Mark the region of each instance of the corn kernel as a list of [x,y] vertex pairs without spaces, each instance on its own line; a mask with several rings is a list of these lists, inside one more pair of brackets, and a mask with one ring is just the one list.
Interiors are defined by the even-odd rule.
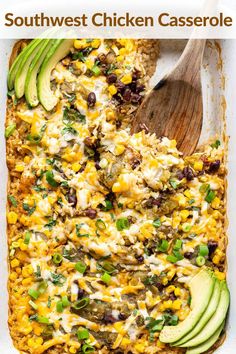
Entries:
[[163,343],[159,340],[158,339],[157,344],[158,347],[163,349],[164,347],[165,349],[165,344]]
[[25,335],[27,335],[33,331],[31,330],[33,330],[31,325],[26,325],[28,326],[25,326],[21,328],[21,332]]
[[72,165],[72,169],[74,172],[78,172],[80,170],[81,166],[78,162],[77,163],[73,163]]
[[15,167],[15,171],[19,172],[23,172],[24,170],[24,166],[19,164],[20,165],[16,165]]
[[36,338],[35,342],[37,346],[43,345],[42,344],[43,342],[43,338],[41,337],[37,337],[39,338]]
[[166,309],[170,309],[172,307],[173,301],[171,300],[166,300],[168,301],[164,301],[163,304],[164,308]]
[[29,217],[25,215],[22,215],[20,218],[21,225],[22,223],[24,226],[28,226],[30,222]]
[[198,161],[194,162],[194,167],[193,165],[194,169],[194,170],[198,171],[202,171],[203,167],[203,161]]
[[168,279],[170,280],[174,277],[176,272],[174,268],[173,270],[168,271],[167,276]]
[[121,75],[123,71],[121,69],[117,69],[113,72],[118,76]]
[[128,75],[124,75],[121,79],[121,82],[125,84],[126,85],[130,84],[132,82],[132,78],[131,74],[126,74]]
[[26,286],[31,284],[32,282],[32,278],[28,277],[30,278],[26,278],[22,280],[22,285]]
[[10,277],[9,275],[10,280],[14,281],[18,278],[18,274],[15,272],[11,272]]
[[181,210],[180,213],[180,215],[183,221],[184,221],[188,218],[189,214],[190,214],[188,210]]
[[119,55],[126,55],[126,49],[125,48],[121,48],[119,51]]
[[76,354],[77,353],[77,349],[73,346],[72,345],[69,349],[69,352],[72,354]]
[[124,61],[124,56],[122,55],[120,55],[116,57],[116,60],[119,62]]
[[121,346],[125,346],[124,347],[130,344],[131,343],[130,339],[126,338],[123,338],[121,342]]
[[225,278],[225,273],[221,272],[216,270],[215,273],[215,274],[219,280],[225,280],[226,276]]
[[108,90],[111,95],[115,95],[117,92],[117,87],[116,89],[115,85],[110,85],[108,88]]
[[181,292],[180,288],[178,287],[176,287],[174,291],[175,296],[180,296]]
[[135,344],[134,348],[140,353],[144,353],[145,347],[146,346],[142,343],[139,343]]
[[214,264],[218,265],[220,263],[221,257],[219,255],[215,255],[212,260]]
[[19,260],[15,258],[11,261],[11,267],[14,268],[18,267],[20,264]]
[[168,278],[167,277],[163,277],[162,279],[162,283],[163,285],[167,285],[168,283]]
[[17,220],[18,220],[18,216],[17,213],[16,213],[12,211],[7,214],[7,219],[9,224],[16,224]]
[[91,44],[92,47],[94,48],[98,48],[100,46],[101,42],[101,40],[99,39],[94,39]]
[[173,285],[171,285],[167,287],[166,292],[169,294],[173,292],[174,292],[175,288],[175,286]]
[[23,251],[27,250],[28,246],[24,243],[22,242],[20,245],[20,249]]
[[217,197],[215,197],[211,204],[212,207],[216,209],[218,209],[220,206],[221,200]]
[[181,307],[181,300],[174,300],[173,304],[172,305],[172,309],[175,310],[179,310]]
[[185,189],[184,194],[187,198],[191,198],[192,196],[190,190],[186,190]]
[[118,144],[115,149],[115,155],[117,156],[121,155],[124,151],[125,150],[125,146],[120,144]]
[[28,164],[31,160],[32,159],[28,156],[25,156],[24,159],[24,163]]

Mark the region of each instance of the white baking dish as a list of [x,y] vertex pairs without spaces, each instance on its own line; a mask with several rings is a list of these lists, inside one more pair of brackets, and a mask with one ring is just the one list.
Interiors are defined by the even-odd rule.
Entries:
[[[223,126],[222,119],[224,112],[222,105],[225,96],[227,104],[226,114],[227,126],[227,134],[231,136],[229,144],[229,158],[228,167],[229,171],[228,180],[228,213],[229,223],[228,234],[229,238],[228,253],[228,282],[231,293],[231,305],[227,329],[227,334],[225,342],[217,351],[218,354],[235,354],[236,348],[236,284],[235,280],[236,258],[234,251],[236,248],[236,239],[234,233],[236,226],[236,222],[234,213],[236,210],[236,184],[234,181],[236,174],[236,144],[234,143],[236,136],[236,121],[234,118],[234,112],[236,112],[236,101],[234,96],[236,91],[236,86],[235,82],[236,70],[234,64],[236,61],[236,41],[232,40],[224,40],[219,42],[222,51],[216,49],[214,42],[207,46],[204,57],[204,63],[202,72],[204,95],[204,122],[203,133],[201,137],[201,142],[207,141],[208,137],[217,134],[222,135],[223,131]],[[10,40],[1,40],[0,45],[1,60],[0,63],[0,155],[0,169],[1,173],[0,194],[0,218],[1,222],[0,233],[0,257],[1,263],[0,274],[0,348],[3,354],[13,354],[18,352],[13,346],[9,334],[7,322],[8,315],[7,268],[7,245],[5,213],[6,197],[7,170],[5,160],[5,144],[4,131],[6,90],[6,79],[9,57],[14,41]],[[153,83],[157,82],[158,77],[162,76],[164,72],[168,70],[178,58],[185,44],[184,40],[161,40],[161,53],[156,74],[153,79]],[[221,66],[221,59],[223,59],[223,69]]]

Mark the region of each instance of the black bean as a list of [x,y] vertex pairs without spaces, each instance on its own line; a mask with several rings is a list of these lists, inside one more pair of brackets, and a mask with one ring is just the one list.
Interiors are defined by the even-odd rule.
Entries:
[[207,245],[208,245],[209,252],[209,256],[210,256],[214,253],[218,246],[218,242],[211,240],[210,239]]
[[210,163],[209,170],[207,170],[211,173],[217,172],[219,170],[220,166],[220,160],[216,160],[216,161]]
[[77,200],[76,191],[72,189],[68,195],[68,202],[72,205],[70,206],[75,207],[77,203]]
[[184,167],[183,172],[185,178],[189,181],[193,180],[195,176],[194,175],[192,168],[191,169],[188,165],[187,167]]
[[124,91],[123,96],[124,100],[128,102],[131,100],[131,90],[128,88],[127,87]]
[[161,293],[162,292],[165,286],[161,283],[160,282],[156,282],[158,283],[155,283],[155,285],[158,289]]
[[90,92],[87,98],[87,103],[89,107],[94,107],[96,103],[96,96],[94,92]]
[[112,84],[116,82],[117,80],[117,75],[113,73],[111,74],[109,74],[106,79],[108,83],[108,84]]
[[138,256],[135,257],[139,263],[143,263],[144,262],[144,258],[141,254],[141,256],[136,255]]
[[83,289],[79,288],[78,291],[77,298],[79,299],[83,298],[83,297],[85,293]]
[[132,80],[135,81],[139,79],[140,77],[140,71],[136,69],[135,70],[132,75]]
[[136,93],[132,93],[131,96],[131,102],[134,103],[138,103],[142,100],[142,96]]
[[84,144],[89,147],[92,148],[94,148],[96,144],[95,140],[91,137],[86,137],[84,140]]
[[176,177],[179,179],[177,180],[182,180],[184,177],[184,175],[182,171],[180,170],[176,172]]
[[121,320],[122,321],[126,319],[127,317],[127,315],[123,313],[119,313],[118,317],[120,321]]
[[118,92],[122,92],[126,87],[125,83],[124,85],[119,79],[115,84],[116,88],[117,88]]
[[140,165],[141,161],[140,161],[137,159],[133,159],[131,166],[133,170]]
[[194,252],[185,252],[184,255],[184,257],[188,259],[192,259],[194,255]]
[[145,86],[143,85],[140,85],[136,86],[136,93],[139,93],[144,91],[145,90]]
[[176,301],[176,297],[174,293],[171,293],[169,296],[170,300],[174,301],[175,299]]
[[85,211],[85,215],[91,219],[95,219],[97,215],[97,211],[95,209],[89,208],[86,210]]
[[111,324],[117,322],[117,319],[110,313],[105,313],[103,320],[104,323],[107,324]]
[[154,207],[152,206],[157,206],[159,207],[161,205],[162,199],[161,197],[157,198],[151,197],[145,202],[145,207],[150,208]]

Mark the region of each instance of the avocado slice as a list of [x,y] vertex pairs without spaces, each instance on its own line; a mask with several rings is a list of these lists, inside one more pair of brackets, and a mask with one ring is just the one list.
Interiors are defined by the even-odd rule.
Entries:
[[214,345],[218,339],[224,327],[225,323],[224,321],[217,330],[207,341],[200,345],[195,347],[189,348],[186,353],[187,354],[200,354],[204,353]]
[[65,57],[68,53],[73,44],[74,39],[57,39],[47,54],[40,69],[38,77],[38,92],[39,100],[43,107],[48,111],[52,110],[56,105],[58,100],[52,91],[50,85],[51,72],[59,61]]
[[215,284],[212,296],[209,304],[205,312],[202,317],[193,329],[193,330],[183,338],[174,344],[174,346],[180,346],[191,339],[199,333],[214,314],[218,306],[220,298],[221,291],[221,287],[220,282],[217,278]]
[[216,279],[209,270],[202,269],[197,275],[193,277],[189,284],[192,299],[191,304],[191,311],[185,320],[181,322],[176,326],[164,326],[159,338],[161,342],[166,343],[173,343],[184,337],[188,333],[192,330],[204,313],[208,305],[211,298]]
[[221,288],[220,301],[219,301],[217,309],[215,313],[208,322],[198,335],[197,335],[193,338],[185,343],[180,346],[182,347],[194,347],[199,345],[207,341],[216,331],[221,324],[222,324],[226,317],[230,301],[230,297],[228,288],[225,281],[224,280],[221,284]]
[[37,106],[39,102],[38,98],[37,87],[37,75],[45,57],[52,46],[54,44],[55,40],[49,39],[45,39],[43,44],[31,63],[27,73],[25,84],[25,97],[28,104],[32,107],[33,107]]
[[10,68],[7,79],[8,89],[11,90],[14,88],[14,83],[16,75],[23,59],[32,46],[34,46],[37,39],[34,39],[23,49],[15,59]]
[[28,70],[29,67],[32,61],[41,47],[43,43],[44,39],[37,39],[24,56],[21,62],[18,70],[16,74],[14,85],[16,96],[19,100],[24,94],[25,90],[25,85],[26,77]]

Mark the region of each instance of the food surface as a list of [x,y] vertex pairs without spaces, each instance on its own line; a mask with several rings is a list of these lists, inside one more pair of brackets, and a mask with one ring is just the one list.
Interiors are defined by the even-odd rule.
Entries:
[[158,53],[158,42],[151,40],[94,40],[78,39],[69,43],[52,40],[26,43],[21,41],[8,79],[9,93],[6,124],[7,160],[9,171],[8,208],[7,212],[10,272],[9,279],[9,325],[14,344],[20,352],[25,354],[132,353],[179,353],[200,354],[212,348],[221,334],[229,303],[228,291],[225,281],[225,256],[226,246],[225,223],[225,174],[223,146],[219,140],[214,140],[194,154],[183,158],[176,146],[176,142],[165,137],[158,138],[145,130],[134,135],[130,135],[130,123],[148,88],[148,80],[154,72]]

